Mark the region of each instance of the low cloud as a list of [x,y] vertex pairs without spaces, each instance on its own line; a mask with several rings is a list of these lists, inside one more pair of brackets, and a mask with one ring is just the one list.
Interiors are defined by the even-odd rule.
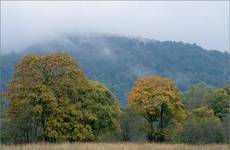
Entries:
[[[23,49],[32,44],[57,37],[61,34],[81,32],[113,33],[128,36],[139,36],[159,40],[170,40],[181,41],[191,43],[196,43],[201,46],[208,49],[216,49],[222,51],[227,51],[229,47],[229,12],[228,1],[189,1],[174,1],[170,2],[162,1],[163,2],[153,1],[137,2],[121,1],[88,1],[90,2],[75,1],[1,1],[1,48],[2,52],[18,51]],[[105,51],[108,55],[110,51],[106,50]]]

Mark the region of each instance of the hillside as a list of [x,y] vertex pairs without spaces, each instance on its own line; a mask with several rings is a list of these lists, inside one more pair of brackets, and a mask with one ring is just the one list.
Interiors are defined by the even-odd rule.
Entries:
[[133,38],[114,35],[98,34],[90,34],[84,35],[69,35],[47,42],[40,43],[29,47],[19,53],[11,53],[0,56],[1,85],[1,91],[6,90],[7,81],[11,78],[15,63],[24,55],[29,54],[40,54],[58,51],[66,52],[76,59],[85,72],[89,79],[99,80],[109,87],[119,99],[121,105],[126,105],[126,98],[136,79],[151,74],[165,76],[175,80],[180,90],[185,90],[187,86],[193,83],[204,82],[216,86],[222,86],[230,81],[230,68],[229,64],[230,56],[228,53],[222,53],[218,51],[208,51],[194,44],[189,44],[180,42],[168,41],[159,41],[141,38]]

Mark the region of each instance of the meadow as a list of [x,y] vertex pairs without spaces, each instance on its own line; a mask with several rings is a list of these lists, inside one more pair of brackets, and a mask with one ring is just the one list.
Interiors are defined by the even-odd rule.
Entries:
[[197,145],[177,144],[155,144],[145,143],[69,143],[51,144],[47,144],[43,143],[41,144],[35,144],[15,145],[1,145],[0,148],[2,150],[228,150],[230,149],[229,145],[217,144]]

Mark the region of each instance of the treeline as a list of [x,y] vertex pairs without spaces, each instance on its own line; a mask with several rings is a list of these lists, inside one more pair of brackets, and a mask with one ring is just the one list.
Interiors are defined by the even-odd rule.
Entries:
[[142,79],[137,80],[128,97],[128,108],[120,108],[117,99],[109,89],[97,81],[88,80],[78,64],[66,54],[57,53],[41,56],[26,56],[17,64],[12,78],[8,84],[7,92],[3,93],[1,97],[1,142],[6,144],[11,143],[53,142],[77,142],[100,141],[128,141],[171,142],[200,143],[221,143],[229,141],[229,114],[230,92],[230,85],[220,88],[216,88],[202,83],[190,86],[184,93],[178,92],[175,82],[167,78],[158,76],[148,76]]
[[7,84],[10,79],[12,79],[15,64],[19,62],[25,55],[39,55],[57,51],[67,53],[75,60],[79,61],[79,65],[89,79],[100,81],[108,87],[118,99],[121,106],[127,106],[127,98],[130,90],[133,86],[138,78],[150,75],[154,75],[167,77],[175,81],[179,90],[184,91],[188,88],[189,85],[204,82],[217,87],[223,87],[225,84],[230,82],[230,57],[229,53],[205,49],[195,44],[171,41],[158,41],[150,39],[146,39],[106,34],[81,34],[71,33],[71,34],[32,45],[32,46],[19,51],[0,55],[0,74],[2,74],[2,79],[0,83],[0,92],[5,92],[7,88]]

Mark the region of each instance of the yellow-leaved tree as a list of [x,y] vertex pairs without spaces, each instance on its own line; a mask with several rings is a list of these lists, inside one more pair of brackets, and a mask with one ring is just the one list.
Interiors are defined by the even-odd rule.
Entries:
[[7,96],[9,100],[9,107],[8,112],[10,119],[13,123],[10,124],[14,126],[14,132],[12,138],[14,138],[13,142],[20,142],[18,143],[26,142],[47,141],[51,142],[60,141],[90,141],[95,139],[90,123],[95,120],[95,116],[90,109],[93,102],[88,99],[86,95],[90,88],[87,80],[77,63],[66,54],[57,53],[43,56],[25,56],[17,65],[13,77],[8,86]]
[[155,76],[149,76],[142,79],[136,81],[135,85],[132,89],[128,97],[128,105],[138,111],[147,120],[148,124],[145,126],[148,132],[147,137],[149,141],[154,141],[161,142],[165,140],[166,136],[170,134],[170,130],[172,126],[176,127],[180,127],[182,121],[186,118],[187,114],[183,106],[182,101],[179,96],[175,83],[169,79],[163,77]]

